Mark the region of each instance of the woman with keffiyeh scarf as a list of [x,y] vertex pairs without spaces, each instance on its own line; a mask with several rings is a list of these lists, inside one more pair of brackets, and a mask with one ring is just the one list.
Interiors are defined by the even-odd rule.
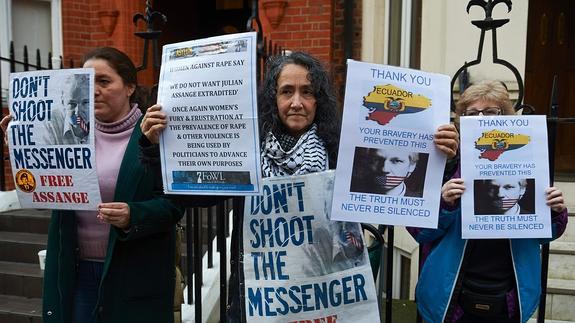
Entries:
[[[335,168],[340,128],[340,114],[337,108],[337,101],[327,71],[317,59],[305,53],[296,52],[286,56],[274,56],[267,63],[268,68],[258,100],[260,124],[262,173],[264,177],[299,175]],[[243,310],[243,279],[242,265],[243,259],[242,236],[243,214],[236,215],[232,232],[230,294],[227,322],[245,321]],[[159,104],[148,109],[142,124],[142,133],[153,143],[157,143],[160,133],[167,125],[166,117]]]
[[[275,56],[268,61],[266,74],[258,98],[258,105],[260,124],[262,173],[264,177],[300,175],[336,168],[340,128],[340,115],[332,85],[327,72],[318,59],[308,54],[300,52],[295,52],[285,56]],[[228,305],[227,322],[245,322],[243,293],[244,293],[242,236],[243,214],[236,215],[232,234],[231,261],[231,272]],[[143,132],[152,142],[156,142],[160,131],[166,127],[165,114],[159,110],[162,108],[156,105],[148,109],[142,128]],[[456,152],[457,146],[457,134],[454,129],[439,131],[436,140],[439,149]]]

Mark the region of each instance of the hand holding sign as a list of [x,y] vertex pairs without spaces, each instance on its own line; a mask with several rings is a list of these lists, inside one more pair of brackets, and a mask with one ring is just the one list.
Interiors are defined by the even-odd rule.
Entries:
[[551,187],[547,189],[546,188],[547,199],[546,204],[555,212],[559,213],[564,211],[565,207],[563,195],[562,191],[555,187]]
[[121,229],[125,229],[129,228],[130,224],[130,209],[127,203],[119,202],[111,202],[107,203],[101,203],[98,207],[98,213],[97,217],[105,223],[112,225]]
[[5,116],[0,122],[0,128],[2,131],[4,135],[4,141],[5,145],[8,145],[7,129],[8,125],[12,118],[9,114],[8,116]]
[[442,200],[451,205],[455,204],[455,200],[459,199],[465,190],[464,181],[459,178],[451,179],[443,185],[441,192]]
[[167,120],[166,115],[162,110],[161,112],[162,106],[159,104],[155,104],[147,109],[146,113],[140,125],[142,132],[151,143],[155,144],[159,144],[159,138],[160,134],[167,126]]
[[434,142],[436,147],[445,154],[448,158],[452,158],[456,155],[459,145],[459,134],[455,126],[451,124],[445,124],[440,126],[439,126],[434,134]]

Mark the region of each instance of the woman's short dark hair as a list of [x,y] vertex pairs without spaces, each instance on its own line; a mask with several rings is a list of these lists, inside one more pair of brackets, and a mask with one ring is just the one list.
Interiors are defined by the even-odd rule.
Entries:
[[330,168],[335,168],[337,160],[337,156],[341,123],[340,114],[337,107],[337,102],[330,78],[326,70],[319,60],[309,54],[301,52],[294,52],[288,55],[281,55],[270,57],[267,63],[267,68],[260,91],[258,100],[260,124],[260,134],[262,142],[269,131],[275,134],[285,133],[286,129],[279,117],[277,103],[277,84],[278,78],[281,72],[286,65],[293,64],[304,67],[308,72],[308,77],[312,87],[316,101],[316,110],[314,122],[317,126],[318,131],[318,135],[324,142],[329,155],[329,164]]
[[113,47],[102,47],[91,50],[83,56],[83,63],[92,59],[101,59],[106,60],[110,67],[112,67],[121,78],[126,85],[135,85],[135,90],[130,99],[130,103],[137,103],[141,109],[146,109],[148,92],[146,89],[138,85],[137,76],[137,70],[131,59],[123,52]]

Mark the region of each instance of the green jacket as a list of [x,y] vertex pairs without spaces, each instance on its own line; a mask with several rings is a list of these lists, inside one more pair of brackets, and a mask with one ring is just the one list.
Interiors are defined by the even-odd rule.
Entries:
[[[173,303],[175,280],[175,225],[183,215],[182,210],[161,195],[161,186],[154,179],[154,174],[140,163],[138,141],[141,134],[138,121],[129,142],[119,171],[114,200],[129,203],[131,218],[131,228],[128,233],[114,227],[110,229],[109,241],[99,293],[99,300],[94,312],[96,322],[113,323],[145,322],[156,323],[173,322]],[[43,306],[43,323],[66,323],[71,321],[73,293],[78,252],[77,245],[75,217],[73,211],[54,210],[52,214],[49,230],[46,264],[44,275]]]

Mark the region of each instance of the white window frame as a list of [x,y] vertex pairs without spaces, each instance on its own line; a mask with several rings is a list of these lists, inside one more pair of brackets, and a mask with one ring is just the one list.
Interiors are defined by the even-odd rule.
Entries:
[[[36,1],[50,2],[51,14],[51,32],[52,42],[51,46],[52,58],[52,66],[55,68],[59,68],[63,51],[62,30],[61,0],[33,0]],[[12,0],[0,0],[0,54],[2,57],[9,58],[10,42],[13,38],[12,25]],[[1,91],[1,99],[4,106],[5,103],[9,79],[9,62],[0,62],[2,65],[1,83],[3,88]],[[49,53],[43,53],[43,55],[47,55]]]
[[[385,64],[389,64],[389,57],[390,39],[389,35],[390,29],[390,12],[391,0],[384,0],[382,3],[381,0],[363,0],[362,16],[362,60],[370,62]],[[411,54],[411,35],[412,13],[412,4],[413,0],[402,0],[401,17],[400,62],[400,66],[405,67],[409,67]]]

